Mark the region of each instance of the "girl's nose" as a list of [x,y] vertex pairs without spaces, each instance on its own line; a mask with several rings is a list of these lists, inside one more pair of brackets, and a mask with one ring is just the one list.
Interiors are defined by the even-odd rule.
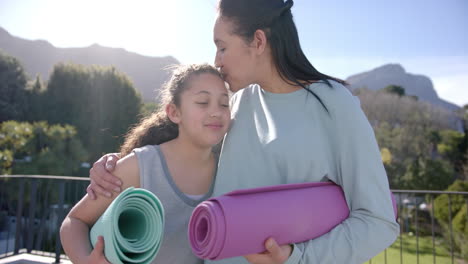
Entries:
[[222,111],[221,107],[217,107],[211,111],[210,117],[217,118],[217,117],[221,117],[222,113]]
[[214,117],[212,118],[216,117],[219,117],[220,116],[220,112],[218,111],[214,111],[216,112],[212,112],[210,115],[210,117]]

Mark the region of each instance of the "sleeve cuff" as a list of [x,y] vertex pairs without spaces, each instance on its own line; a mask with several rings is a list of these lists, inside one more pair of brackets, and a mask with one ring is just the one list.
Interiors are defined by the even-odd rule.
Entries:
[[292,244],[293,246],[293,250],[291,255],[288,259],[284,264],[297,264],[301,260],[302,252],[297,246],[296,244]]

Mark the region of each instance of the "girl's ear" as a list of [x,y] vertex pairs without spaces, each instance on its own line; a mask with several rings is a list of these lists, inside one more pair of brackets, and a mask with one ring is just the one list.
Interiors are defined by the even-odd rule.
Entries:
[[258,29],[254,32],[254,36],[253,41],[252,43],[255,49],[257,54],[260,54],[264,52],[266,48],[267,44],[267,37],[265,31],[260,29]]
[[167,105],[165,109],[166,113],[166,114],[171,121],[176,124],[179,124],[180,122],[180,112],[178,108],[175,104],[171,103]]

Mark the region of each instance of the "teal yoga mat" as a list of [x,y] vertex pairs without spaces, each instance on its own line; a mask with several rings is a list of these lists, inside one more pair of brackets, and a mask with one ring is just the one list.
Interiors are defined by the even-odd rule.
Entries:
[[105,256],[110,262],[115,264],[124,263],[151,263],[156,256],[162,242],[164,227],[164,210],[161,202],[154,194],[144,189],[130,187],[121,193],[111,204],[91,229],[90,234],[90,239],[93,247],[97,240],[98,236],[103,236],[105,245]]

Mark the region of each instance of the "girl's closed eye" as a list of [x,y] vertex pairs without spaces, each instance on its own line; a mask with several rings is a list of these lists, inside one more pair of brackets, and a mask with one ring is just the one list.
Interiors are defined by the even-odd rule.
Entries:
[[228,94],[226,94],[222,95],[219,99],[219,105],[223,107],[227,107],[231,106],[229,104],[229,98]]
[[227,101],[228,102],[224,101],[220,101],[219,104],[220,106],[225,107],[229,107],[229,102]]

